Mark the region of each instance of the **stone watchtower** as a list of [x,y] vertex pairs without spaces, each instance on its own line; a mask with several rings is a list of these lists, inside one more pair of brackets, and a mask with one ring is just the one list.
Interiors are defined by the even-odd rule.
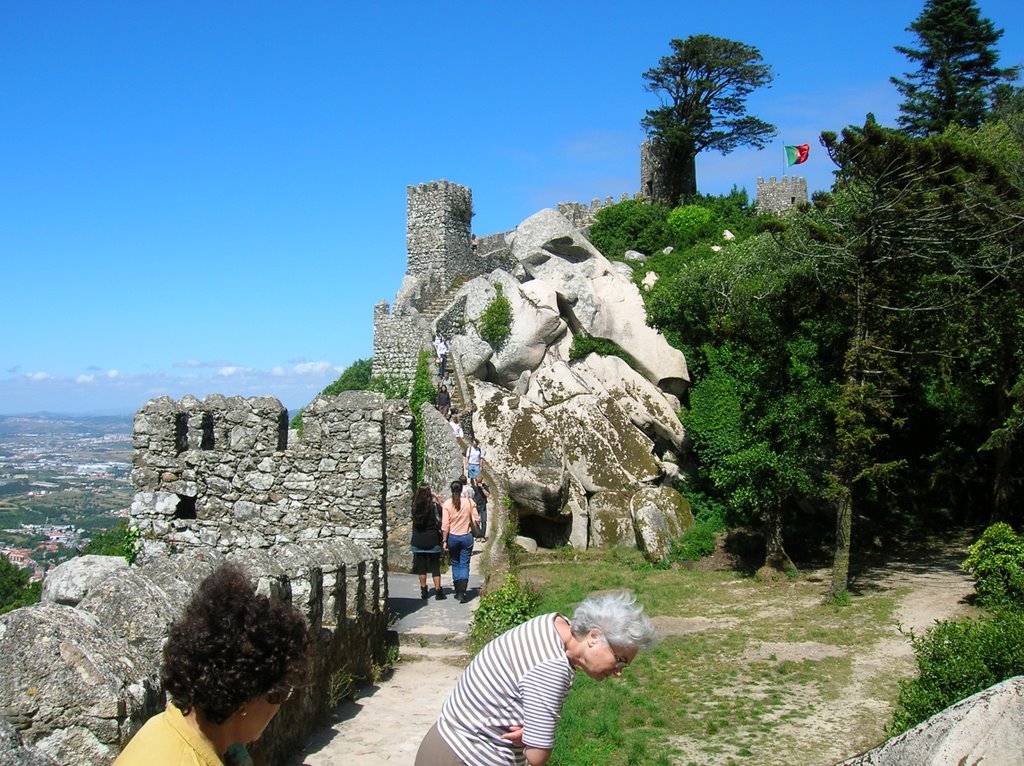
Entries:
[[442,293],[459,277],[469,272],[471,252],[472,191],[466,187],[442,180],[407,187],[407,274],[427,279],[433,285],[439,285]]
[[414,374],[419,351],[428,345],[431,334],[428,318],[425,314],[432,300],[444,295],[461,278],[476,273],[471,243],[471,223],[473,215],[472,191],[467,187],[441,180],[407,187],[407,269],[402,288],[392,307],[384,300],[374,306],[374,349],[372,374],[389,378],[411,380]]
[[652,202],[671,205],[671,201],[667,199],[667,195],[660,171],[660,163],[661,159],[652,139],[647,139],[640,145],[640,174],[641,178],[640,195],[644,198]]
[[767,182],[761,176],[757,180],[757,194],[755,204],[758,213],[780,213],[793,208],[808,201],[807,185],[805,177],[784,176],[779,180],[771,176]]

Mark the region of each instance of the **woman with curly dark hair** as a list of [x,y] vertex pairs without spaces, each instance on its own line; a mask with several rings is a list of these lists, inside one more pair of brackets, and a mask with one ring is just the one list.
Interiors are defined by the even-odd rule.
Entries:
[[258,594],[241,567],[227,563],[205,579],[179,619],[172,626],[163,651],[162,682],[170,700],[165,711],[147,721],[115,761],[115,766],[140,766],[144,764],[193,764],[215,766],[225,763],[225,754],[232,746],[256,741],[296,687],[307,682],[311,638],[303,616],[288,604]]

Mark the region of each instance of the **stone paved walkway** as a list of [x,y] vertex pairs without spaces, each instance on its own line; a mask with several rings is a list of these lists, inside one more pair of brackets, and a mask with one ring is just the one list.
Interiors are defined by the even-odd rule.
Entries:
[[420,599],[418,580],[414,575],[389,574],[389,605],[398,619],[393,626],[399,635],[400,660],[391,676],[377,685],[362,689],[356,700],[344,703],[335,710],[333,723],[314,733],[301,753],[288,766],[411,766],[421,739],[437,718],[440,708],[469,658],[465,646],[471,614],[477,605],[482,578],[479,573],[479,546],[471,559],[470,591],[473,600],[462,605],[452,597],[450,573],[442,577],[449,599],[442,601]]

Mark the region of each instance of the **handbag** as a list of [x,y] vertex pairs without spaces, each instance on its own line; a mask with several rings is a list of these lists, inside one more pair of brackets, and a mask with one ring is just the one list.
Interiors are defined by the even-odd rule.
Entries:
[[480,524],[471,518],[470,521],[470,527],[471,533],[473,538],[478,539],[483,538],[483,535]]

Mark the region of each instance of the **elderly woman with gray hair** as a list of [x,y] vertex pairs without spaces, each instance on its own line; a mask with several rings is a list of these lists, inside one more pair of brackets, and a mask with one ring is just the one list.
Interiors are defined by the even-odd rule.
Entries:
[[527,621],[492,640],[468,665],[442,709],[440,717],[421,743],[415,762],[416,766],[491,766],[524,764],[543,766],[550,758],[562,705],[571,687],[575,671],[581,671],[598,681],[621,674],[641,650],[651,647],[657,641],[653,624],[630,591],[591,595],[577,607],[571,620],[557,613],[543,615]]

